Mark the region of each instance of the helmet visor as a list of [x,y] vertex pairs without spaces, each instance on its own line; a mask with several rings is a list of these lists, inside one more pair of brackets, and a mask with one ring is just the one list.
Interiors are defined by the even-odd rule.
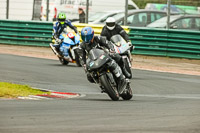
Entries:
[[111,27],[115,26],[115,22],[108,22],[105,24],[109,27]]
[[62,24],[66,23],[64,21],[60,21],[60,24],[64,25]]
[[65,22],[65,19],[58,19],[58,21],[62,24],[66,23]]
[[88,35],[83,35],[81,36],[83,41],[87,43],[88,43],[92,40],[94,35],[92,34]]

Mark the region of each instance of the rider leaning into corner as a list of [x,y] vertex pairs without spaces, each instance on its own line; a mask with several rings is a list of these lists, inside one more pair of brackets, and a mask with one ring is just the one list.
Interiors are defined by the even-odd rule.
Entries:
[[[90,27],[84,27],[81,32],[81,37],[83,41],[80,45],[80,49],[82,54],[82,63],[81,63],[84,68],[85,69],[87,73],[87,77],[90,82],[94,83],[93,79],[87,71],[86,64],[86,57],[89,52],[92,48],[98,48],[102,49],[103,47],[109,49],[109,51],[113,51],[113,45],[109,43],[106,39],[100,36],[94,36],[94,30]],[[129,81],[130,80],[126,79],[122,72],[121,68],[118,65],[115,61],[114,59],[110,58],[110,62],[109,60],[108,65],[110,69],[113,73],[117,77],[119,85],[119,93],[121,94],[126,87]]]
[[[103,28],[101,34],[101,36],[105,38],[109,41],[110,41],[111,37],[115,35],[119,35],[118,34],[122,36],[125,41],[129,44],[130,47],[131,45],[130,51],[132,51],[134,47],[133,46],[130,41],[128,34],[126,32],[120,25],[116,24],[115,19],[112,17],[110,17],[106,19],[106,24]],[[115,59],[116,62],[118,63],[126,77],[129,77],[130,75],[126,70],[124,61],[123,61],[122,57],[118,54],[114,54],[112,58]]]
[[101,34],[101,36],[106,38],[106,39],[110,41],[111,37],[118,34],[122,36],[125,41],[131,46],[131,51],[133,50],[134,46],[132,46],[131,42],[127,33],[126,32],[120,25],[116,24],[115,19],[112,17],[108,17],[106,20],[106,24],[103,28]]
[[59,13],[57,19],[58,21],[54,23],[53,27],[52,42],[54,43],[53,47],[54,45],[54,50],[59,54],[57,55],[61,56],[60,53],[60,49],[59,51],[60,45],[60,44],[62,41],[63,40],[59,39],[60,34],[63,32],[67,32],[66,29],[68,25],[71,29],[73,29],[75,33],[77,33],[77,29],[76,27],[72,25],[70,21],[66,19],[66,14],[64,13]]

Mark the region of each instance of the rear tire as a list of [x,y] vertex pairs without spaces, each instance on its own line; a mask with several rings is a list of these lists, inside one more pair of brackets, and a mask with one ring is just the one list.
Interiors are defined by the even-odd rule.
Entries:
[[111,84],[111,83],[107,75],[105,74],[103,74],[103,76],[102,74],[100,78],[101,84],[102,85],[109,96],[113,101],[118,101],[120,96],[119,95],[119,94],[116,88],[112,87]]
[[64,59],[60,57],[58,57],[60,62],[61,62],[62,65],[68,65],[69,62]]
[[122,99],[125,100],[130,100],[133,96],[132,90],[129,84],[128,83],[127,88],[125,92],[121,94]]

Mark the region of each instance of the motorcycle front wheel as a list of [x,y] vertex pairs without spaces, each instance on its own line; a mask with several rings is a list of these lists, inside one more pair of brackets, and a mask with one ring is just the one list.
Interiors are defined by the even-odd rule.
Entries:
[[60,62],[61,62],[62,65],[68,65],[69,62],[64,59],[65,58],[58,57]]
[[119,95],[118,90],[117,92],[116,88],[112,87],[111,82],[111,81],[107,75],[105,74],[103,74],[103,76],[102,74],[100,78],[101,84],[104,88],[106,92],[113,101],[118,101],[120,96]]
[[124,62],[125,64],[125,68],[130,75],[129,77],[126,77],[130,79],[132,78],[131,66],[130,68],[129,63],[130,62],[128,58],[125,58]]

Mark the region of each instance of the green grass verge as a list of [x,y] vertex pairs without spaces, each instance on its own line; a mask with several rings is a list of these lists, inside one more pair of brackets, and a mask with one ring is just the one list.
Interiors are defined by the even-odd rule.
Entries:
[[16,98],[20,96],[38,95],[39,94],[50,94],[50,92],[44,92],[37,89],[34,89],[26,85],[22,85],[10,83],[4,82],[0,82],[0,98]]

